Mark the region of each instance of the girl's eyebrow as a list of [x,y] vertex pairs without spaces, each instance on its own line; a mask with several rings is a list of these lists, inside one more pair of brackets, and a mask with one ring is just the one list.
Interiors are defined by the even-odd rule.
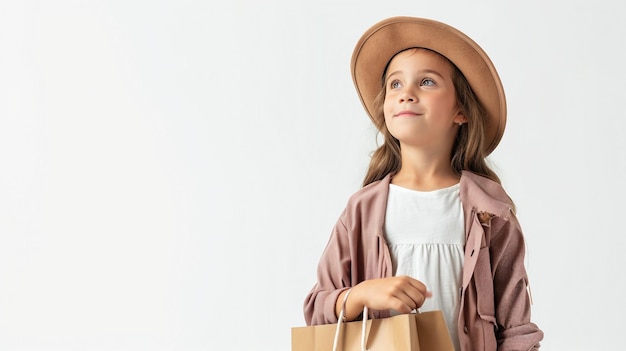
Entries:
[[[443,79],[443,75],[437,71],[432,69],[425,69],[423,70],[419,70],[418,73],[421,74],[431,74],[436,75],[439,77]],[[396,70],[388,75],[385,81],[388,81],[392,76],[403,73],[403,71],[401,70]]]

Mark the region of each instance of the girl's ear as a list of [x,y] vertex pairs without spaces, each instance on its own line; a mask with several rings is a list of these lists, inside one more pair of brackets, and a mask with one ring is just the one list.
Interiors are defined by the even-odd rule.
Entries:
[[468,120],[467,119],[465,115],[460,111],[459,111],[457,115],[455,117],[453,121],[457,124],[462,124],[467,123]]

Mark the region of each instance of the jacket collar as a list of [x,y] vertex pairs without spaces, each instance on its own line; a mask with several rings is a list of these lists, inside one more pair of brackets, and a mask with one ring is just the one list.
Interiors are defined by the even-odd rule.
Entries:
[[[460,179],[460,196],[463,206],[465,214],[470,214],[474,209],[474,212],[488,212],[494,215],[507,219],[513,212],[513,202],[501,185],[485,177],[469,171],[462,171]],[[382,188],[378,190],[384,194],[384,204],[380,204],[385,208],[389,185],[393,174],[389,174],[378,182],[378,186],[373,183],[369,185]]]
[[500,184],[487,178],[468,171],[463,171],[460,180],[460,195],[461,201],[465,209],[471,208],[477,211],[490,213],[503,218],[508,218],[513,211],[513,204],[511,199]]

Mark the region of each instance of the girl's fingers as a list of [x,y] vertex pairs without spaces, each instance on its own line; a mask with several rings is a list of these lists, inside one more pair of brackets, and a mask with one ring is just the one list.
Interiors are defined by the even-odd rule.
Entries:
[[412,288],[407,291],[403,291],[399,292],[395,297],[400,301],[402,306],[399,308],[405,307],[400,311],[407,313],[422,306],[426,299],[433,294],[427,291],[426,294],[422,294],[422,292]]

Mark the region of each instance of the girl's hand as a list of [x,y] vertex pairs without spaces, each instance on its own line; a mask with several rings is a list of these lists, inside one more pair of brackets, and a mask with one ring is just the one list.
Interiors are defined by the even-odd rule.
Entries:
[[[423,283],[417,280],[407,276],[388,277],[387,278],[375,279],[364,281],[353,287],[351,292],[346,302],[346,308],[345,315],[347,320],[352,320],[362,312],[364,305],[371,309],[382,310],[392,309],[402,313],[408,313],[422,306],[426,298],[432,296]],[[338,315],[343,305],[344,292],[340,295],[336,306]]]

